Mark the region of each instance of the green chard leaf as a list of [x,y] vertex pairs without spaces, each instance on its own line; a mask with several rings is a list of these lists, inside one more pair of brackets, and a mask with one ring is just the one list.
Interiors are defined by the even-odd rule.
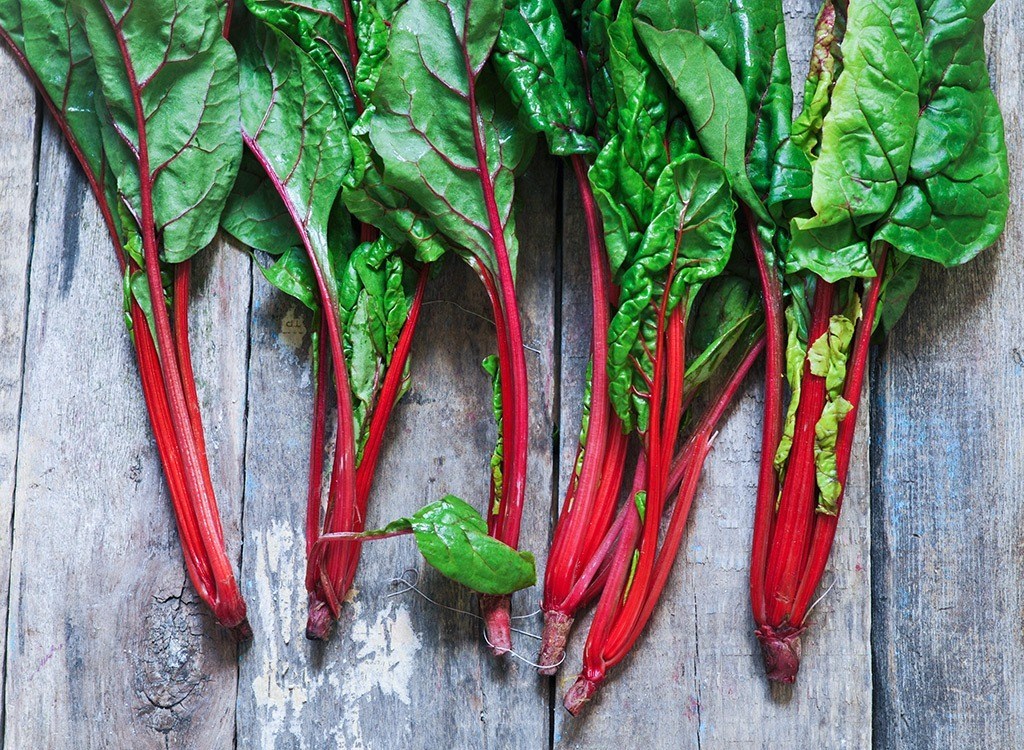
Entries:
[[787,333],[788,337],[785,354],[786,378],[790,391],[790,398],[785,417],[783,431],[774,459],[775,468],[781,476],[791,450],[795,433],[797,411],[799,406],[804,366],[807,355],[807,343],[800,335],[800,324],[796,318],[797,310],[791,304],[785,311]]
[[905,253],[950,267],[965,262],[996,241],[1005,226],[1009,203],[1008,192],[1009,175],[1003,120],[995,97],[991,90],[983,43],[984,27],[982,18],[990,1],[946,4],[932,0],[920,0],[925,39],[919,106],[921,114],[910,162],[910,179],[903,185],[887,220],[876,234],[875,240],[888,242]]
[[879,307],[875,322],[876,330],[881,337],[887,336],[907,309],[911,297],[919,284],[924,264],[923,260],[894,249],[888,255],[880,293]]
[[906,180],[910,167],[913,137],[918,121],[922,37],[920,16],[912,0],[853,0],[849,3],[847,24],[842,46],[843,68],[836,81],[822,127],[819,153],[813,164],[812,217],[793,219],[793,237],[787,271],[809,270],[832,282],[843,278],[875,275],[869,252],[872,225],[890,211],[900,186]]
[[428,504],[416,511],[412,516],[396,519],[382,528],[358,533],[346,534],[351,539],[378,538],[412,533],[418,548],[428,564],[450,579],[480,593],[490,595],[506,595],[536,584],[536,571],[534,557],[530,552],[517,550],[487,535],[487,524],[476,509],[456,496],[448,495],[439,500]]
[[613,277],[637,250],[654,209],[655,185],[669,162],[664,146],[669,126],[668,93],[663,79],[642,53],[635,34],[630,6],[624,3],[614,21],[608,27],[608,56],[606,68],[616,111],[615,129],[598,155],[589,175],[596,201],[602,214],[606,248]]
[[274,186],[257,160],[247,151],[243,156],[241,166],[221,219],[221,227],[237,240],[253,249],[274,255],[280,255],[292,248],[301,247],[302,241],[288,212]]
[[245,0],[246,8],[261,22],[287,37],[317,66],[333,89],[347,122],[353,122],[358,115],[358,105],[353,91],[354,69],[347,40],[345,10],[351,9],[350,0],[303,0],[299,3],[292,0]]
[[807,357],[810,373],[825,378],[826,402],[815,428],[814,456],[818,489],[818,511],[834,515],[837,511],[836,503],[842,492],[842,486],[838,478],[836,445],[840,423],[845,419],[853,407],[842,395],[847,373],[847,360],[856,325],[861,316],[859,299],[854,295],[844,313],[831,316],[827,331],[809,346]]
[[[125,0],[77,0],[71,4],[81,20],[91,50],[102,93],[102,117],[113,126],[102,128],[104,147],[117,180],[118,192],[136,217],[142,217],[142,183],[152,182],[153,221],[163,246],[163,259],[169,262],[183,261],[211,242],[241,160],[242,145],[238,129],[239,96],[238,71],[234,50],[222,36],[225,6],[215,0],[200,0],[185,7],[170,0],[151,0],[143,5]],[[140,134],[135,109],[137,99],[145,116],[145,132]]]
[[[322,71],[305,52],[273,27],[251,18],[235,25],[239,55],[241,86],[247,93],[242,99],[241,117],[243,134],[291,219],[303,248],[320,270],[331,298],[329,309],[336,311],[338,302],[337,253],[348,254],[348,248],[332,247],[328,237],[332,214],[343,178],[351,163],[346,126],[342,109]],[[280,212],[268,196],[263,214]],[[294,138],[297,129],[303,133],[303,138]]]
[[[702,37],[698,28],[683,26],[689,19],[683,14],[671,14],[664,11],[677,3],[668,3],[664,0],[649,0],[638,5],[637,31],[646,49],[686,109],[704,153],[723,167],[737,196],[761,218],[768,221],[768,215],[748,176],[746,163],[748,119],[746,96],[732,68],[726,66],[715,47]],[[651,15],[644,15],[645,9],[651,9]]]
[[[381,160],[383,182],[412,199],[427,215],[455,250],[482,263],[497,277],[497,243],[502,243],[514,268],[518,248],[512,210],[515,173],[527,163],[535,140],[525,132],[486,65],[499,33],[504,13],[501,3],[472,3],[467,0],[408,0],[392,20],[388,49],[371,102],[374,108],[368,124],[369,140]],[[497,226],[491,226],[484,183],[494,198]],[[477,141],[483,146],[478,154]]]
[[449,578],[475,591],[490,595],[506,595],[536,584],[536,573],[533,555],[526,551],[518,551],[488,535],[486,523],[477,510],[457,496],[447,496],[422,508],[409,519],[418,548],[428,563]]
[[720,274],[728,261],[735,233],[735,205],[725,172],[714,161],[695,155],[685,155],[666,167],[657,183],[654,199],[657,208],[636,254],[622,275],[619,307],[610,324],[608,365],[610,399],[625,428],[646,430],[649,418],[649,404],[643,395],[653,372],[653,342],[656,338],[660,306],[666,294],[665,316],[686,299],[691,299],[701,285]]
[[709,380],[731,353],[738,342],[757,330],[763,322],[763,309],[759,289],[748,280],[727,273],[712,280],[704,289],[691,317],[690,347],[696,354],[687,365],[684,390],[691,393]]
[[492,494],[493,501],[490,513],[495,516],[499,513],[503,487],[504,444],[503,433],[503,406],[500,373],[500,362],[497,355],[490,355],[482,361],[482,367],[491,379],[492,389],[492,411],[497,427],[497,437],[490,461]]
[[582,65],[574,46],[567,40],[555,0],[505,0],[506,10],[492,59],[499,80],[522,115],[530,130],[545,136],[551,153],[560,156],[597,153],[597,144],[591,133],[594,123],[593,111],[587,99]]

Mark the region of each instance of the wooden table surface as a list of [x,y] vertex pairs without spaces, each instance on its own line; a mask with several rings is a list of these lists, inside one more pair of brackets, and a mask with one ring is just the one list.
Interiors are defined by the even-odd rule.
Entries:
[[[888,342],[872,353],[870,409],[862,410],[857,456],[824,596],[816,609],[798,684],[769,691],[763,678],[745,592],[759,442],[760,390],[751,382],[715,444],[679,563],[648,632],[581,719],[570,719],[559,703],[580,662],[582,628],[559,677],[540,679],[527,664],[487,656],[476,617],[431,603],[391,582],[409,568],[419,570],[422,591],[446,607],[474,612],[473,597],[424,568],[413,546],[402,541],[367,546],[350,603],[331,643],[313,646],[304,639],[303,522],[311,393],[307,313],[269,288],[241,249],[220,241],[198,261],[192,322],[193,345],[218,498],[255,632],[252,643],[236,649],[211,622],[187,580],[121,312],[121,284],[99,214],[58,133],[9,55],[0,55],[0,519],[0,597],[6,606],[2,745],[9,750],[44,748],[610,748],[1024,748],[1024,447],[1024,243],[1021,0],[1003,0],[989,15],[989,61],[1006,120],[1013,185],[1010,225],[1000,245],[975,262],[947,273],[931,268],[907,315]],[[582,218],[571,182],[552,159],[538,159],[520,184],[521,286],[531,378],[531,462],[523,545],[543,557],[575,445],[590,318]],[[388,520],[448,491],[483,502],[492,436],[488,383],[478,364],[493,348],[493,331],[478,284],[457,261],[430,288],[414,358],[414,384],[396,414],[373,497],[370,522]],[[794,70],[805,71],[814,2],[786,0]],[[539,591],[515,596],[516,649],[530,659],[535,655]]]

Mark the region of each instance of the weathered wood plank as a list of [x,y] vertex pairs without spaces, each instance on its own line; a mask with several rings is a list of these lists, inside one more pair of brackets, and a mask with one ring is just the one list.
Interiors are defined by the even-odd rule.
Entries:
[[[444,605],[475,613],[477,603],[467,592],[426,569],[413,544],[404,539],[366,545],[351,602],[326,647],[303,640],[306,611],[303,532],[311,388],[308,367],[308,318],[258,283],[254,311],[243,567],[256,639],[241,664],[238,704],[239,747],[284,748],[319,747],[326,741],[345,747],[543,747],[547,742],[547,690],[526,667],[508,658],[499,662],[487,654],[475,616],[451,612],[409,593],[389,598],[397,589],[389,582],[409,567],[420,571],[422,591]],[[413,355],[413,385],[397,409],[381,462],[368,520],[371,525],[407,513],[449,491],[482,506],[487,494],[487,460],[495,440],[488,379],[479,367],[483,357],[494,350],[494,331],[479,283],[460,261],[451,258],[430,286]],[[521,181],[519,283],[529,355],[531,402],[530,492],[523,530],[523,546],[539,553],[546,547],[550,511],[553,354],[553,302],[555,174],[552,163],[540,159]],[[514,597],[514,615],[536,609],[536,590]],[[523,629],[539,633],[539,617],[517,621]],[[516,649],[532,655],[533,643],[516,635]]]
[[[230,748],[234,735],[235,650],[212,623],[187,583],[179,543],[145,409],[132,350],[123,323],[121,282],[108,237],[83,176],[73,163],[55,126],[47,119],[42,138],[37,216],[31,276],[24,405],[21,416],[12,561],[5,747]],[[213,252],[197,268],[194,351],[214,478],[231,547],[238,549],[249,283],[248,261],[240,252]]]
[[997,3],[990,13],[987,41],[995,89],[1005,116],[1011,175],[1010,223],[1000,244],[966,266],[949,271],[929,269],[909,311],[878,356],[872,418],[879,424],[874,437],[872,482],[876,512],[874,533],[876,706],[875,729],[880,748],[919,749],[942,747],[1024,747],[1024,641],[1021,634],[1024,516],[1020,498],[1024,490],[1024,319],[1019,312],[1024,294],[1024,197],[1020,185],[1024,167],[1024,93],[1020,76],[1024,55],[1019,32],[1020,2]]
[[[19,421],[22,401],[23,368],[25,348],[25,328],[36,175],[38,156],[38,131],[41,116],[40,105],[27,79],[5,47],[0,52],[0,109],[9,124],[0,131],[0,297],[5,309],[0,318],[0,519],[8,520],[0,539],[0,611],[5,617],[9,591],[11,538],[9,523],[13,509]],[[4,656],[5,642],[0,640],[0,659]]]
[[[770,691],[765,680],[749,610],[748,575],[762,408],[759,367],[716,441],[692,516],[684,549],[655,616],[631,657],[616,669],[585,716],[573,721],[559,707],[554,721],[557,748],[680,747],[772,747],[796,743],[814,747],[861,748],[870,746],[871,716],[869,525],[867,482],[867,412],[862,412],[855,464],[827,581],[835,583],[815,611],[814,624],[805,642],[805,667],[795,688]],[[575,361],[585,356],[587,343],[573,331],[585,325],[589,309],[576,284],[585,283],[567,270],[565,300],[563,350],[564,369],[562,414],[578,423],[579,383],[569,382]],[[810,0],[785,3],[795,79],[799,84],[805,71],[817,4]],[[583,258],[582,230],[573,193],[567,193],[567,230],[566,269]],[[557,681],[559,697],[578,672],[585,628],[578,628],[573,649]],[[570,461],[575,427],[563,423],[563,464]]]

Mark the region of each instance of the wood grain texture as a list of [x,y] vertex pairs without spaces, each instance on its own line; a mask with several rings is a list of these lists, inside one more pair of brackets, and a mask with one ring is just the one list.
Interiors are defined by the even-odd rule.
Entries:
[[[259,283],[254,308],[243,574],[257,638],[241,663],[238,705],[239,747],[312,748],[329,744],[351,748],[436,747],[544,747],[547,743],[548,692],[529,668],[508,657],[500,661],[490,656],[482,640],[474,597],[426,567],[410,539],[396,539],[365,545],[351,598],[329,644],[311,644],[303,638],[306,614],[303,531],[311,393],[308,359],[308,317]],[[412,386],[395,411],[372,496],[368,519],[371,527],[409,512],[451,491],[482,508],[487,496],[488,462],[496,434],[490,410],[490,384],[479,363],[494,349],[494,329],[480,284],[461,261],[451,257],[431,283],[412,354]],[[523,309],[531,392],[530,477],[522,546],[537,552],[542,566],[550,512],[553,357],[553,305],[555,172],[553,163],[538,159],[521,182],[519,295]],[[438,603],[434,605],[390,582],[408,569],[416,571],[422,591]],[[514,596],[513,615],[535,611],[539,595],[532,590]],[[535,648],[523,635],[515,634],[515,647],[527,655]],[[539,633],[539,617],[515,621],[524,630]]]
[[[34,217],[35,182],[38,157],[38,134],[41,116],[40,105],[23,72],[6,48],[0,48],[0,110],[7,118],[7,125],[0,130],[0,298],[5,309],[0,316],[0,517],[4,530],[0,535],[0,605],[5,616],[9,596],[11,533],[9,522],[13,511],[18,435],[22,402],[28,284]],[[0,658],[4,657],[6,643],[0,638]]]
[[992,8],[986,40],[995,89],[1005,118],[1011,177],[1010,221],[1001,242],[971,263],[951,271],[929,268],[913,304],[877,358],[873,418],[878,426],[872,448],[872,486],[877,509],[874,533],[875,605],[875,729],[881,746],[898,750],[953,747],[1024,747],[1024,636],[1022,632],[1024,561],[1024,447],[1024,317],[1020,314],[1024,292],[1024,196],[1020,179],[1024,173],[1024,95],[1020,75],[1024,54],[1020,38],[1020,3],[1006,2]]
[[[613,673],[583,717],[574,720],[558,707],[554,715],[556,748],[678,747],[695,749],[802,745],[810,747],[863,748],[871,745],[870,605],[867,410],[862,412],[846,504],[825,583],[835,584],[815,610],[804,650],[804,668],[794,688],[768,689],[749,611],[748,575],[762,410],[760,377],[763,371],[759,365],[720,433],[709,458],[681,553],[659,607],[633,652]],[[589,312],[577,279],[572,272],[585,252],[578,204],[571,190],[567,190],[565,299],[574,303],[563,308],[563,414],[578,423],[579,387],[569,363],[585,355],[588,342],[577,335]],[[805,0],[785,5],[794,79],[800,81],[806,69],[816,3]],[[580,627],[557,683],[559,700],[578,672],[586,627]],[[563,423],[562,463],[570,462],[575,427]]]
[[[12,561],[5,736],[5,748],[231,748],[234,732],[235,650],[218,630],[190,588],[141,393],[134,357],[123,322],[121,281],[110,242],[87,185],[49,119],[42,136],[37,217],[31,277],[24,406],[21,417]],[[235,553],[239,545],[242,437],[249,289],[248,264],[243,254],[222,252],[209,255],[210,266],[197,268],[194,355],[216,488],[219,492],[226,534]]]

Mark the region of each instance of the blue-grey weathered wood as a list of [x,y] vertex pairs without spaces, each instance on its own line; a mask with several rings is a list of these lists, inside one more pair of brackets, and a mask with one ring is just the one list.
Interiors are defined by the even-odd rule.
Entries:
[[872,486],[876,507],[874,527],[875,730],[881,747],[894,750],[921,750],[952,747],[1024,748],[1024,554],[1024,316],[1021,303],[1024,298],[1024,141],[1020,2],[1003,2],[991,10],[986,40],[995,89],[1005,117],[1011,174],[1010,222],[1000,245],[963,267],[947,271],[930,267],[909,310],[877,357],[873,405]]
[[[353,591],[328,645],[305,641],[306,597],[303,585],[305,496],[311,402],[308,315],[257,279],[252,353],[243,576],[256,636],[241,662],[238,702],[238,746],[280,749],[332,746],[386,750],[397,747],[544,747],[548,736],[548,693],[533,671],[511,658],[494,659],[483,644],[474,597],[426,567],[410,538],[365,544]],[[463,262],[452,256],[431,283],[412,354],[412,386],[395,411],[367,514],[371,527],[410,512],[445,493],[452,492],[483,508],[487,498],[488,462],[495,436],[489,380],[479,364],[495,347],[490,311],[479,283]],[[522,547],[536,551],[542,567],[549,525],[551,469],[553,334],[555,172],[551,161],[538,159],[521,181],[519,295],[523,309],[531,392],[530,475]],[[391,580],[410,568],[419,572],[421,589],[432,599],[470,614],[452,612],[409,593],[399,595]],[[539,593],[534,589],[514,596],[513,615],[536,610]],[[534,643],[516,633],[514,647],[532,656]],[[523,630],[539,633],[539,617],[516,621]]]
[[[4,748],[228,748],[234,739],[235,650],[191,590],[141,391],[135,359],[124,324],[122,284],[111,243],[86,182],[49,117],[43,127],[29,308],[13,527]],[[193,323],[195,364],[213,472],[230,549],[237,554],[240,542],[241,454],[249,291],[248,264],[244,256],[217,252],[196,271]]]

